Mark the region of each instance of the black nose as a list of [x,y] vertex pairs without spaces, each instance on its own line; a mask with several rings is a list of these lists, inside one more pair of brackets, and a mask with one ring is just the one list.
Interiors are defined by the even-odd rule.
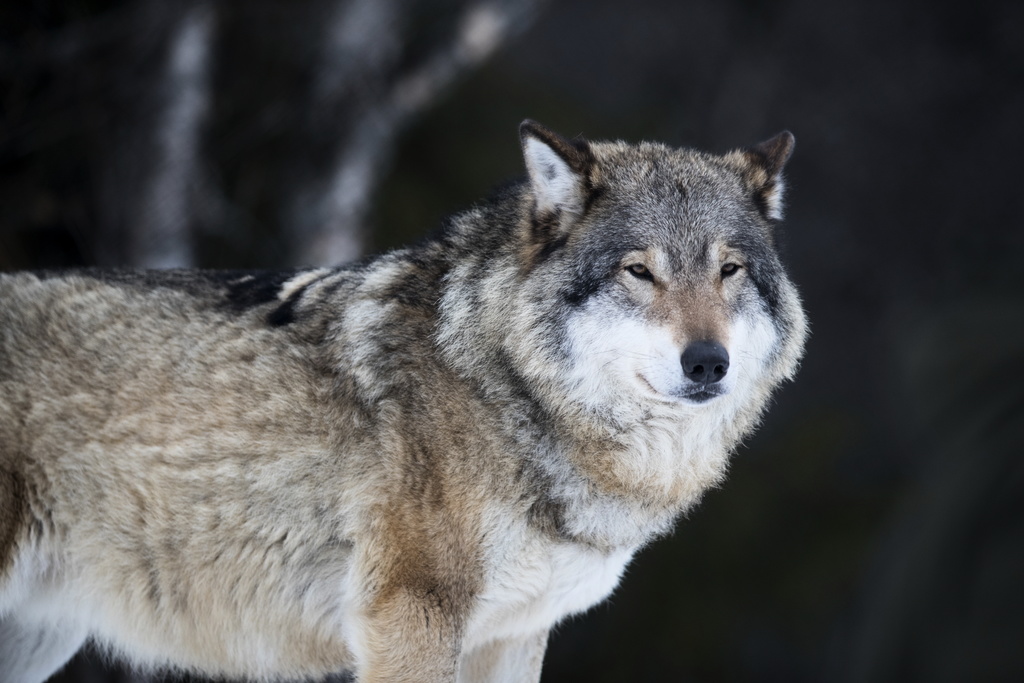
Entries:
[[701,384],[709,384],[718,382],[726,375],[729,365],[728,351],[719,343],[711,341],[696,341],[688,345],[682,355],[681,362],[685,376],[692,381]]

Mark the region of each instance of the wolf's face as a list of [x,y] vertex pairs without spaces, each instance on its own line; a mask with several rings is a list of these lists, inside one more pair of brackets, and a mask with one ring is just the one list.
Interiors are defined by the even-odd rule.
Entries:
[[687,261],[663,246],[626,250],[618,260],[618,266],[572,315],[568,325],[571,356],[575,361],[577,378],[588,385],[584,394],[593,398],[608,398],[607,392],[624,392],[655,401],[701,404],[730,393],[745,378],[763,373],[764,365],[778,337],[766,308],[762,305],[744,264],[750,261],[739,252],[724,245],[705,258],[697,259],[699,268],[687,270]]
[[573,370],[564,377],[575,402],[596,407],[622,402],[675,404],[689,408],[718,402],[731,395],[760,396],[795,369],[802,348],[805,324],[796,294],[780,264],[774,248],[773,223],[781,217],[781,167],[792,149],[792,137],[787,132],[755,148],[718,157],[651,144],[632,146],[616,143],[571,143],[528,126],[524,128],[524,148],[536,199],[532,239],[541,244],[533,256],[533,265],[566,322],[560,344]]

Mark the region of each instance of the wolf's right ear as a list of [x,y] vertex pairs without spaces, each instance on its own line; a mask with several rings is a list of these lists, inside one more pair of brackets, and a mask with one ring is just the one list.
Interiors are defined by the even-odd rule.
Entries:
[[538,217],[558,221],[582,214],[585,206],[591,169],[594,163],[593,154],[588,143],[582,140],[568,140],[528,118],[520,126],[520,135],[526,167],[535,199],[535,210]]

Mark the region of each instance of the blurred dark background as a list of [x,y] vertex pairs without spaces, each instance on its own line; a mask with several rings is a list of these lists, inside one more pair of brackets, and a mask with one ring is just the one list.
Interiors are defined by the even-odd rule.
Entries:
[[[0,269],[85,265],[264,267],[335,262],[413,240],[521,170],[516,125],[531,116],[569,136],[658,140],[721,152],[791,129],[799,142],[790,166],[785,259],[804,296],[813,328],[806,359],[796,382],[783,388],[760,431],[734,458],[730,477],[674,533],[641,553],[611,601],[560,627],[550,643],[543,681],[1024,681],[1024,66],[1024,3],[914,1],[608,0],[339,0],[6,2],[0,13]],[[85,652],[56,678],[63,683],[150,681]]]

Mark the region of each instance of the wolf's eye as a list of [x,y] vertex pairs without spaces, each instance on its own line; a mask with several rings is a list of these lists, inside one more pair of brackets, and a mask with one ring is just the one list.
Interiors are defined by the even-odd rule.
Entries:
[[645,265],[639,263],[635,263],[626,267],[626,270],[636,277],[653,281],[654,279],[653,275]]
[[742,267],[734,263],[727,263],[721,266],[721,276],[724,278],[729,277],[735,274]]

